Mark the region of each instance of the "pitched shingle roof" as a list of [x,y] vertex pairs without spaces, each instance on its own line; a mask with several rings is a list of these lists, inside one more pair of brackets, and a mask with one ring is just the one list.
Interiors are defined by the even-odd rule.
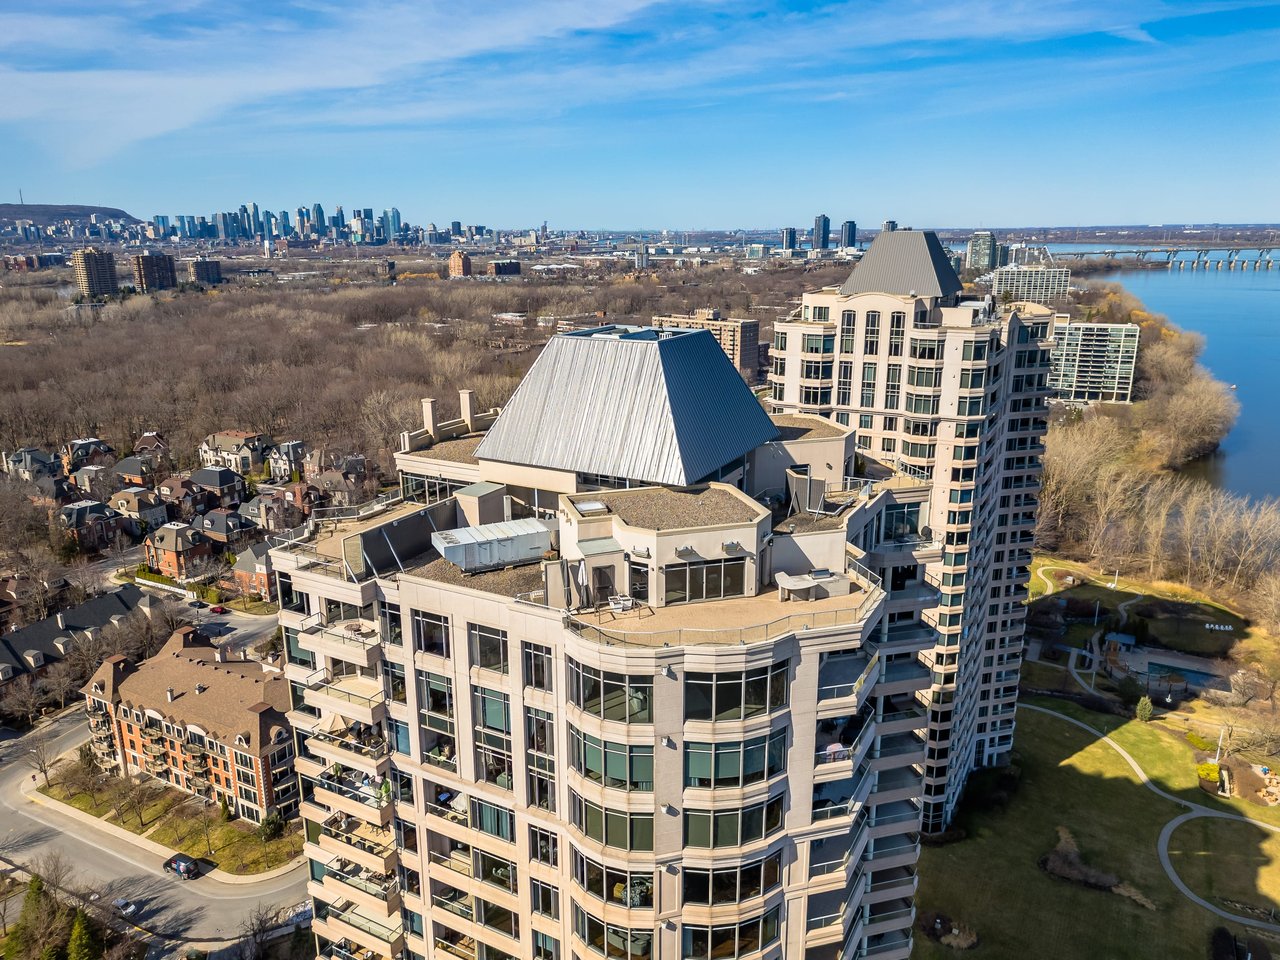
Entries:
[[899,230],[879,233],[840,289],[841,294],[882,293],[905,295],[912,293],[925,297],[945,297],[960,291],[963,286],[934,231]]
[[64,658],[53,641],[60,637],[74,636],[89,629],[105,627],[116,616],[126,615],[138,606],[144,595],[137,586],[127,585],[112,592],[95,597],[77,606],[61,612],[62,623],[59,625],[57,614],[0,637],[0,663],[7,663],[14,667],[15,676],[28,671],[22,654],[30,650],[40,651],[47,663]]
[[475,451],[477,458],[672,485],[695,484],[779,433],[710,332],[612,326],[553,336]]

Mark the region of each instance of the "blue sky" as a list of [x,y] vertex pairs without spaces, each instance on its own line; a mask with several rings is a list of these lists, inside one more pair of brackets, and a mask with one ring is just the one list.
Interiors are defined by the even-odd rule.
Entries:
[[460,220],[502,226],[697,228],[805,225],[818,212],[873,225],[888,217],[913,226],[1280,221],[1280,3],[1119,0],[861,0],[821,3],[611,0],[341,0],[166,0],[47,0],[0,13],[0,201],[97,203],[122,207],[137,215],[212,212],[252,201],[269,208],[395,206],[412,222]]

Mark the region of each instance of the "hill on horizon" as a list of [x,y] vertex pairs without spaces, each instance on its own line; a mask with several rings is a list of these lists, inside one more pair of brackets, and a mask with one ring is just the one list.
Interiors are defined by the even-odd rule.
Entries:
[[91,215],[97,214],[101,219],[116,219],[136,222],[136,218],[121,209],[101,206],[72,204],[26,204],[0,203],[0,221],[9,220],[29,220],[41,225],[56,223],[69,219],[75,221],[87,221]]

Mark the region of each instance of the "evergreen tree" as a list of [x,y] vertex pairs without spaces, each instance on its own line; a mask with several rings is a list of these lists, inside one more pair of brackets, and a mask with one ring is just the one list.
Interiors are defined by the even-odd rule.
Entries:
[[1149,696],[1143,696],[1137,703],[1135,712],[1138,720],[1145,723],[1151,721],[1153,710],[1153,705]]
[[94,960],[101,955],[101,951],[95,943],[94,936],[87,917],[83,911],[77,910],[71,930],[66,955],[66,960]]

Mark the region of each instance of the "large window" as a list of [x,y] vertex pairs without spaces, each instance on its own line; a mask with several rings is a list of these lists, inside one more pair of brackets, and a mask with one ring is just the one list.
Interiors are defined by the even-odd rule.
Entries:
[[654,875],[652,870],[640,872],[628,871],[605,865],[585,856],[575,849],[572,853],[574,879],[581,888],[598,899],[631,908],[648,908],[653,906]]
[[685,829],[685,845],[689,847],[704,848],[734,847],[760,840],[781,829],[783,809],[783,795],[779,794],[766,801],[736,810],[686,810],[684,815]]
[[553,866],[558,866],[558,837],[553,831],[532,825],[529,830],[531,856],[534,861]]
[[869,311],[865,314],[864,329],[864,353],[868,356],[878,355],[880,323],[880,311]]
[[631,929],[607,923],[586,912],[575,902],[572,906],[574,933],[594,952],[609,958],[627,958],[631,960],[647,960],[652,954],[654,929]]
[[509,698],[506,694],[481,687],[473,687],[475,707],[475,741],[477,776],[482,780],[508,790],[513,788],[513,770]]
[[840,331],[840,349],[842,353],[848,354],[853,352],[855,348],[854,344],[856,332],[856,313],[852,311],[843,311],[841,316]]
[[608,846],[626,850],[649,851],[653,850],[653,815],[614,810],[606,810],[570,790],[571,823],[588,838]]
[[875,407],[875,399],[877,372],[877,365],[873,362],[864,362],[862,370],[861,395],[861,406],[866,407]]
[[687,673],[685,680],[685,720],[738,720],[762,715],[787,706],[789,661],[784,660],[773,664],[747,670],[717,673]]
[[607,720],[634,723],[652,723],[651,707],[653,680],[652,676],[623,675],[580,664],[568,657],[570,692],[570,701],[587,713]]
[[400,605],[381,601],[378,608],[378,613],[381,637],[387,644],[394,646],[403,646],[403,634]]
[[664,602],[668,604],[743,595],[745,591],[745,559],[737,558],[667,565],[664,574]]
[[522,645],[524,676],[524,685],[543,690],[553,690],[552,671],[552,651],[550,647],[543,645],[526,641]]
[[685,924],[683,928],[682,957],[686,960],[724,960],[753,954],[775,942],[779,936],[780,907],[775,907],[761,915],[736,924],[710,927]]
[[685,786],[700,788],[723,787],[740,787],[759,782],[783,772],[786,766],[786,730],[778,730],[766,736],[756,737],[743,742],[685,742]]
[[776,852],[761,860],[725,868],[707,869],[686,866],[683,870],[683,903],[688,904],[713,905],[736,903],[759,896],[778,887],[781,881],[781,852]]
[[554,920],[558,920],[560,915],[559,911],[560,901],[558,889],[554,886],[538,880],[532,880],[530,884],[531,906],[533,913],[549,917]]
[[411,626],[415,650],[443,657],[450,657],[449,622],[447,617],[416,610],[411,610]]
[[509,672],[507,635],[505,631],[486,626],[468,623],[468,638],[471,651],[472,663],[477,666],[497,671],[505,674]]
[[602,740],[569,726],[570,765],[586,778],[609,787],[632,791],[651,792],[653,788],[653,745],[631,745]]
[[889,356],[903,356],[906,315],[904,312],[891,312],[890,322],[888,350]]
[[472,799],[472,814],[471,825],[482,832],[509,842],[514,842],[514,831],[515,827],[514,814],[509,810],[483,800]]
[[886,369],[887,374],[884,401],[884,409],[895,410],[900,406],[902,364],[887,364]]

